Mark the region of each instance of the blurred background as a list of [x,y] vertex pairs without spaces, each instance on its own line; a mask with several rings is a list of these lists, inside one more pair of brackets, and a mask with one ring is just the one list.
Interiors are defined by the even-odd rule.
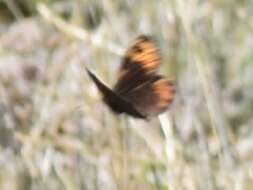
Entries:
[[[189,190],[232,190],[251,190],[253,186],[253,36],[253,2],[249,0],[142,0],[138,1],[130,0],[115,1],[111,0],[43,0],[0,0],[0,189],[7,190],[50,189],[83,190],[164,190],[168,189]],[[127,48],[139,34],[152,35],[156,40],[162,56],[161,72],[169,78],[176,78],[177,90],[175,99],[169,110],[159,118],[152,118],[149,122],[132,119],[126,116],[116,116],[104,105],[96,88],[85,72],[84,66],[89,67],[111,87],[117,79],[117,72],[122,56]]]

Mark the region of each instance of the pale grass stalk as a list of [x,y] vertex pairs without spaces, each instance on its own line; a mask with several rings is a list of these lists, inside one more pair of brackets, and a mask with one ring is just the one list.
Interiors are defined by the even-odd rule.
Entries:
[[196,70],[199,77],[207,108],[214,134],[218,136],[221,143],[224,149],[224,159],[226,160],[225,164],[229,164],[233,163],[233,155],[231,151],[231,148],[229,144],[229,139],[228,134],[227,125],[221,110],[215,92],[215,88],[212,82],[213,78],[211,74],[208,62],[205,52],[205,48],[201,42],[193,33],[191,29],[192,21],[191,16],[187,14],[186,10],[195,9],[190,6],[194,6],[194,1],[185,1],[179,0],[175,2],[176,6],[176,10],[181,19],[183,28],[185,32],[188,41],[190,52],[195,63]]
[[39,165],[39,169],[40,168],[43,180],[45,180],[47,176],[49,176],[53,161],[53,155],[55,154],[54,149],[53,147],[49,146],[46,150],[43,158],[42,161],[41,165]]
[[92,34],[79,27],[70,24],[65,21],[56,15],[43,3],[38,3],[37,5],[37,9],[40,15],[48,22],[53,24],[57,28],[64,33],[77,39],[84,41],[89,41],[95,46],[103,48],[108,51],[115,54],[119,55],[123,55],[125,49],[115,44],[108,41],[104,40],[105,39],[99,32]]
[[[152,154],[157,157],[157,156],[161,154],[160,153],[155,144],[150,140],[151,136],[144,132],[143,129],[142,129],[138,127],[131,127],[131,131],[132,129],[137,136],[138,134],[138,137],[144,141],[147,146],[147,147]],[[135,120],[130,118],[129,121],[129,122],[131,126],[135,126],[136,125],[136,121]],[[163,159],[159,157],[160,160],[164,161]]]
[[65,188],[65,189],[70,190],[77,190],[79,189],[71,179],[73,179],[72,177],[67,174],[60,164],[62,163],[60,162],[59,162],[57,158],[56,159],[52,159],[54,160],[53,165],[54,168],[57,176]]
[[117,125],[120,124],[120,120],[119,119],[115,117],[113,121],[114,124],[112,125],[109,120],[108,114],[106,114],[106,120],[105,125],[108,131],[108,135],[110,146],[110,153],[111,159],[110,166],[111,174],[115,183],[115,187],[116,185],[117,189],[121,189],[123,181],[122,178],[121,169],[123,168],[122,164],[123,156],[120,144],[122,142],[120,137],[121,131],[120,133],[121,128]]
[[176,160],[176,155],[175,140],[174,136],[173,131],[172,121],[171,118],[168,118],[168,114],[163,113],[165,114],[160,114],[158,117],[160,122],[160,126],[164,134],[165,138],[165,143],[164,147],[167,161],[167,166],[168,184],[168,190],[176,190],[174,176]]
[[125,115],[124,117],[123,115],[122,120],[120,128],[121,126],[122,146],[122,170],[123,176],[122,174],[123,180],[122,178],[123,185],[122,183],[123,189],[124,190],[130,189],[129,188],[129,155],[128,137],[129,138],[128,120]]

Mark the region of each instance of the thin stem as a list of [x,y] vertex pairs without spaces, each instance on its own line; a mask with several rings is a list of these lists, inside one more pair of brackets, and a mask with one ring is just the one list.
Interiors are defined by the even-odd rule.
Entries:
[[175,141],[174,137],[172,124],[171,119],[170,120],[167,116],[167,114],[161,114],[158,116],[160,123],[160,125],[165,137],[165,150],[168,166],[167,164],[168,178],[168,189],[171,190],[175,190],[175,183],[173,178],[174,178],[173,174],[173,170],[175,163],[176,158]]

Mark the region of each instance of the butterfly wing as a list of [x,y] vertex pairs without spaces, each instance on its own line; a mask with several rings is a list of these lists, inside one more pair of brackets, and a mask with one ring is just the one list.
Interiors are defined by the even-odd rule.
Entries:
[[120,73],[118,82],[116,84],[114,90],[122,97],[132,103],[133,106],[141,113],[146,116],[151,115],[156,115],[166,110],[172,101],[175,90],[173,81],[167,80],[162,76],[156,74],[159,65],[161,61],[159,53],[156,45],[153,40],[149,36],[142,35],[137,38],[135,43],[129,48],[122,62],[119,73]]
[[159,53],[155,44],[151,38],[142,34],[136,40],[134,44],[128,49],[126,54],[123,59],[119,72],[119,79],[116,84],[113,91],[100,81],[93,73],[86,69],[88,74],[102,94],[104,102],[116,113],[125,113],[138,118],[145,118],[151,115],[156,115],[166,110],[172,101],[174,95],[175,89],[173,81],[167,80],[162,76],[156,74],[158,67],[161,63]]
[[174,96],[175,90],[174,83],[172,80],[168,80],[166,79],[162,76],[158,75],[153,75],[145,82],[137,87],[136,87],[130,91],[126,94],[123,95],[124,98],[131,102],[134,107],[141,113],[144,115],[148,116],[157,115],[166,110],[172,102]]
[[137,110],[133,105],[126,100],[122,98],[114,92],[104,84],[90,71],[86,68],[86,70],[89,76],[93,81],[97,87],[100,92],[101,92],[103,96],[103,100],[111,109],[113,111],[117,113],[126,113],[133,116],[134,117],[141,118],[145,119],[145,116],[138,111]]
[[119,70],[119,79],[114,88],[114,90],[120,94],[125,94],[130,90],[140,85],[148,79],[150,74],[152,74],[156,72],[158,67],[160,63],[160,56],[157,48],[155,44],[151,38],[145,35],[139,35],[141,36],[137,37],[133,45],[127,50],[126,54],[123,58],[120,69]]

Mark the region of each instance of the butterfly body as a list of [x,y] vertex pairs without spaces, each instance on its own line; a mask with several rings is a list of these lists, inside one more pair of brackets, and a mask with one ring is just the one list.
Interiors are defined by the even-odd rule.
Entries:
[[155,44],[149,36],[141,35],[136,40],[135,44],[129,48],[122,62],[119,72],[119,78],[113,90],[109,88],[104,84],[91,72],[87,69],[88,74],[102,94],[104,102],[116,113],[125,113],[134,117],[145,119],[153,115],[157,115],[166,110],[172,101],[175,90],[173,81],[165,79],[162,75],[157,75],[157,69],[160,63],[160,57]]

